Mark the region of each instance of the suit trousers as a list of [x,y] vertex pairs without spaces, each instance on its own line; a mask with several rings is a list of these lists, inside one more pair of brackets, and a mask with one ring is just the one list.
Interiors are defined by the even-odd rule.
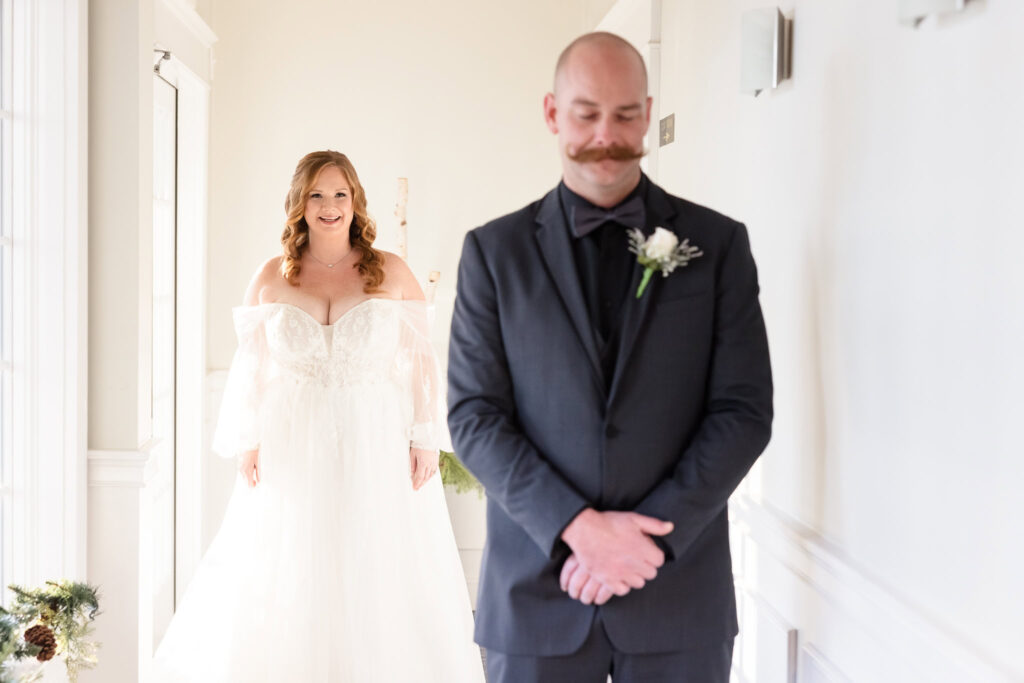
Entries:
[[488,683],[606,683],[610,674],[613,683],[728,683],[732,659],[733,638],[714,646],[666,653],[646,654],[629,654],[616,651],[607,636],[598,611],[587,639],[577,652],[563,656],[544,656],[510,655],[488,649],[486,659]]

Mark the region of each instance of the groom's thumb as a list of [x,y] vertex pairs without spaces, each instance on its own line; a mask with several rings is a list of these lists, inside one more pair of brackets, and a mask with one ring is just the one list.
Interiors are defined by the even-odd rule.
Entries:
[[643,532],[652,535],[667,535],[673,530],[674,526],[671,521],[665,521],[637,513],[634,513],[634,521]]

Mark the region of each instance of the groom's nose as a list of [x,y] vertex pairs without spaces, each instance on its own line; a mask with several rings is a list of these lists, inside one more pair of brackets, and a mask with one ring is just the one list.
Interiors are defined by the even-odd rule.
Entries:
[[614,142],[614,122],[611,116],[601,116],[594,127],[594,133],[592,142],[600,146],[607,146]]

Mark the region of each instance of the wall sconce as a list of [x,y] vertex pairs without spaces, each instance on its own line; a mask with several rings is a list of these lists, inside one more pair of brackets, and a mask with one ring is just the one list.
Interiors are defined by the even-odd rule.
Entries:
[[791,47],[792,21],[786,19],[777,7],[747,10],[742,16],[741,37],[742,52],[741,61],[741,93],[757,96],[762,90],[775,88],[782,81],[790,77],[791,71]]
[[899,19],[901,23],[916,27],[930,15],[944,14],[962,11],[968,0],[899,0]]

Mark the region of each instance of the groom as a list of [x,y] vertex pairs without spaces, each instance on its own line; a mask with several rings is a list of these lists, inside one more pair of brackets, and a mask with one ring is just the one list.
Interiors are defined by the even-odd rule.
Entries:
[[[772,412],[771,372],[755,267],[743,224],[667,193],[641,173],[639,164],[651,109],[643,58],[626,41],[608,33],[591,33],[572,42],[557,62],[554,89],[544,100],[545,123],[558,136],[563,181],[539,201],[470,232],[463,246],[450,344],[449,422],[457,454],[487,488],[487,527],[475,638],[486,650],[490,683],[569,682],[580,683],[670,681],[727,682],[737,625],[728,536],[727,499],[769,441]],[[638,297],[644,269],[629,250],[628,228],[639,227],[647,237],[661,226],[702,252],[664,278],[657,271]]]

